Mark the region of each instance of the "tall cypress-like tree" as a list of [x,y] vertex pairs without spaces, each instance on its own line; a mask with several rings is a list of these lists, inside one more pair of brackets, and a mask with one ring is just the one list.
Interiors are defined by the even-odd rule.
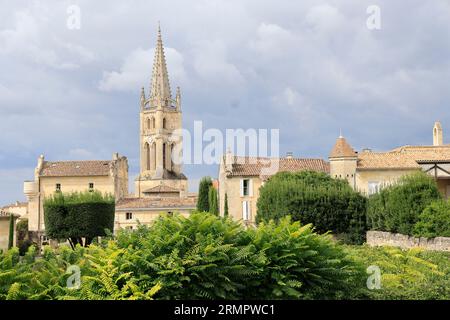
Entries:
[[200,182],[199,185],[199,191],[197,205],[197,211],[202,212],[209,212],[210,208],[209,207],[209,190],[212,185],[212,181],[210,177],[203,177]]
[[218,201],[217,196],[217,191],[212,185],[209,189],[208,199],[209,201],[209,207],[210,213],[216,215],[216,216],[219,215]]
[[15,218],[13,214],[10,214],[9,225],[9,236],[8,249],[10,249],[13,247],[14,243],[14,236],[15,222]]
[[228,217],[229,213],[228,210],[229,212],[228,205],[228,200],[227,193],[225,193],[224,206],[224,217]]

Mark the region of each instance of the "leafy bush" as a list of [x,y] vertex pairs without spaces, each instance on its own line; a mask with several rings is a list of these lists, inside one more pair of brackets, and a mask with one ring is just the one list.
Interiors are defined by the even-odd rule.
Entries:
[[381,289],[369,290],[369,299],[395,300],[400,299],[428,300],[442,299],[446,300],[450,299],[450,253],[446,252],[441,252],[425,251],[418,249],[403,250],[398,248],[388,247],[353,246],[348,248],[348,254],[361,263],[366,267],[373,265],[379,267],[381,271]]
[[367,214],[368,222],[371,229],[392,232],[396,232],[408,235],[412,235],[414,226],[423,210],[433,202],[442,198],[435,181],[425,173],[419,172],[414,174],[403,176],[398,183],[384,188],[377,194],[373,195],[369,198],[369,202]]
[[257,204],[256,222],[267,221],[271,219],[278,220],[285,216],[290,215],[294,221],[299,221],[303,224],[312,223],[318,232],[323,233],[330,231],[336,234],[345,234],[348,241],[354,243],[360,243],[364,241],[366,228],[366,198],[353,190],[346,181],[331,178],[327,174],[310,171],[304,171],[295,173],[281,172],[270,178],[268,182],[260,188],[260,194]]
[[173,217],[163,217],[150,227],[140,227],[137,232],[122,232],[118,238],[119,247],[126,248],[131,251],[130,271],[135,275],[144,275],[150,279],[150,285],[161,284],[161,288],[155,297],[163,299],[244,299],[305,298],[342,298],[344,293],[351,294],[356,286],[363,287],[363,281],[358,281],[362,271],[357,264],[346,258],[344,252],[325,235],[321,236],[313,233],[310,225],[301,227],[298,222],[290,223],[289,219],[282,219],[278,225],[274,223],[262,224],[256,229],[245,230],[242,225],[229,219],[221,219],[214,216],[196,213],[187,218],[181,216]]
[[91,192],[88,191],[83,193],[73,193],[69,194],[57,193],[44,201],[44,217],[47,235],[52,238],[57,239],[68,238],[73,248],[78,243],[83,245],[82,238],[86,239],[84,245],[89,245],[93,237],[106,235],[105,229],[113,230],[114,224],[115,205],[114,198],[109,195],[102,195],[99,191]]
[[[137,231],[122,230],[116,239],[85,248],[78,245],[74,250],[62,245],[57,249],[45,247],[42,257],[38,257],[35,246],[30,247],[24,257],[20,257],[16,247],[0,255],[0,299],[181,299],[225,298],[230,299],[340,299],[450,299],[450,253],[421,251],[417,249],[405,251],[391,247],[373,248],[366,246],[344,246],[334,243],[328,235],[319,235],[313,232],[311,226],[300,226],[299,222],[291,223],[287,217],[278,222],[262,223],[256,229],[246,229],[236,222],[202,213],[186,218],[180,216],[164,217],[151,226],[140,226]],[[381,290],[367,290],[365,268],[372,264],[381,267]],[[68,289],[72,273],[67,273],[69,266],[78,266],[81,274],[80,289]]]
[[419,215],[417,223],[415,224],[413,232],[415,236],[422,237],[430,238],[437,237],[450,237],[450,202],[442,200],[437,201],[433,202],[425,208],[421,214]]

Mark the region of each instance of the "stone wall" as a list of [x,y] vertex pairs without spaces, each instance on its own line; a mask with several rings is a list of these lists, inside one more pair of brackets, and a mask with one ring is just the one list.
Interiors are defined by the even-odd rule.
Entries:
[[367,244],[371,246],[379,246],[386,245],[398,247],[405,249],[420,247],[427,250],[446,251],[450,251],[450,237],[438,237],[429,239],[421,237],[422,238],[416,238],[414,237],[396,233],[396,234],[387,232],[377,231],[367,231]]

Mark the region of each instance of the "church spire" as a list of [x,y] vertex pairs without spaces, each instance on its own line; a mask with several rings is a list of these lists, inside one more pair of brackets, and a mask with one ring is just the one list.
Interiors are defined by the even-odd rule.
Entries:
[[157,107],[170,105],[171,97],[170,87],[167,68],[165,58],[160,26],[158,22],[158,33],[157,42],[155,50],[154,62],[153,67],[151,85],[151,92],[150,99],[153,106]]

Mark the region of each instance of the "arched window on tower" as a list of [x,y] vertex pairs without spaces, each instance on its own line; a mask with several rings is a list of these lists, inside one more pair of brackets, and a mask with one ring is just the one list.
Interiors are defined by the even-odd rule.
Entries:
[[149,118],[147,118],[147,129],[151,129],[151,119]]
[[163,118],[163,128],[166,129],[166,120],[167,119]]
[[163,143],[163,152],[162,150],[163,156],[163,169],[166,169],[166,143]]
[[155,122],[155,118],[152,118],[152,128],[155,128],[156,127]]
[[144,149],[145,155],[145,162],[146,170],[150,170],[151,161],[150,160],[150,147],[148,143],[145,143]]
[[170,168],[171,166],[170,170],[173,171],[174,169],[173,170],[174,165],[173,160],[173,156],[174,144],[172,144],[170,148],[170,161],[171,165]]

